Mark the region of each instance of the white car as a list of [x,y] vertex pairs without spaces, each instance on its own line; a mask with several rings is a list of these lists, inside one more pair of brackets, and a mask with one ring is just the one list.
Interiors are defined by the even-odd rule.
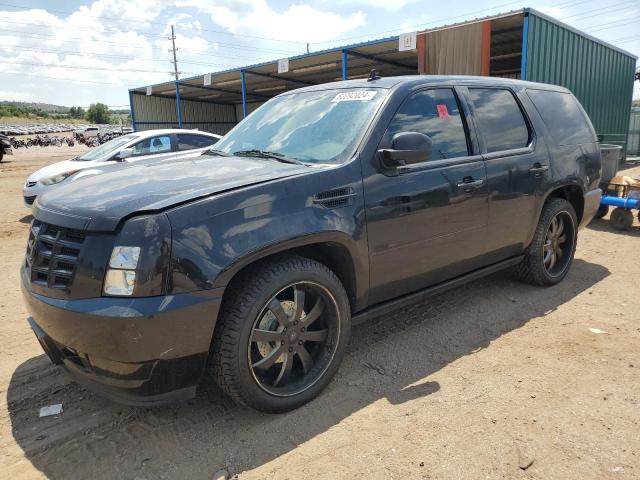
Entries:
[[28,207],[32,206],[37,196],[63,182],[68,183],[89,175],[94,175],[102,173],[101,167],[111,166],[110,171],[119,161],[124,164],[144,159],[155,159],[159,160],[182,157],[206,150],[216,143],[222,136],[196,130],[170,129],[131,133],[115,138],[101,145],[91,149],[76,158],[52,164],[38,170],[28,177],[23,188],[24,203]]
[[86,139],[94,138],[98,136],[99,132],[99,128],[97,127],[86,127],[82,133],[83,137]]

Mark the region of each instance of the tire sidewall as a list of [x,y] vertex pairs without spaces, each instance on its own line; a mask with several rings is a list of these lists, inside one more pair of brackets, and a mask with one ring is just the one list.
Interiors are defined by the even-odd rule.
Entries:
[[[253,304],[243,304],[241,308],[243,316],[247,319],[242,326],[235,353],[236,369],[241,390],[246,393],[243,396],[246,403],[261,410],[284,411],[296,408],[309,401],[319,394],[328,384],[337,370],[345,354],[350,335],[351,320],[349,303],[343,288],[338,279],[333,275],[323,269],[315,269],[301,268],[294,270],[287,270],[278,276],[278,281],[267,285],[258,285],[259,292]],[[322,375],[315,383],[301,393],[290,396],[278,396],[266,391],[258,385],[252,373],[248,358],[249,342],[253,326],[257,318],[263,311],[267,302],[286,286],[299,282],[312,282],[321,285],[334,297],[339,311],[340,331],[338,337],[338,343],[332,359]]]
[[[569,202],[565,200],[564,202],[560,203],[551,204],[545,212],[545,221],[538,247],[539,252],[537,252],[538,260],[541,264],[541,269],[546,281],[550,285],[557,284],[565,278],[569,271],[573,262],[577,245],[578,228],[577,217],[575,211]],[[547,270],[544,264],[544,250],[543,248],[546,234],[553,219],[561,213],[566,213],[571,220],[573,235],[570,257],[562,272],[556,275],[551,275]]]

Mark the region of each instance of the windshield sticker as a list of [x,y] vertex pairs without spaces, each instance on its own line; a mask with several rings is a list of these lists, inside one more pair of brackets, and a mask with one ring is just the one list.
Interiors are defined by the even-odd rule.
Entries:
[[377,91],[371,91],[362,90],[356,91],[343,92],[336,95],[332,100],[332,102],[353,101],[368,101],[372,99],[376,95]]
[[448,110],[446,104],[436,104],[438,115],[441,118],[445,119],[449,117]]

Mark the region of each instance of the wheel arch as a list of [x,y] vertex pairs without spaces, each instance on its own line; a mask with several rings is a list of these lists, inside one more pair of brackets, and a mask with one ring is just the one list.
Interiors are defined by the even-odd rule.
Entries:
[[584,213],[584,191],[582,187],[576,184],[566,184],[564,185],[556,186],[546,196],[542,205],[542,209],[549,199],[554,198],[562,198],[570,202],[575,211],[578,225],[581,223]]
[[351,238],[342,232],[324,232],[318,234],[306,235],[269,245],[245,255],[224,269],[216,279],[214,287],[224,287],[223,301],[230,290],[229,286],[244,273],[262,263],[284,255],[296,255],[311,259],[323,264],[333,271],[340,280],[346,290],[352,312],[359,310],[364,305],[363,296],[368,286],[368,268],[366,262],[358,262],[358,254]]

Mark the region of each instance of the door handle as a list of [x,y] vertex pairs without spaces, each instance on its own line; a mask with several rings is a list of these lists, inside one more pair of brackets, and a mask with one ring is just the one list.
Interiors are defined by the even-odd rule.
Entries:
[[457,183],[457,187],[466,191],[470,191],[474,189],[480,188],[484,183],[484,179],[474,180],[471,178],[467,178],[461,182]]
[[529,169],[530,173],[536,175],[534,176],[538,176],[545,172],[549,170],[549,166],[545,165],[541,165],[540,163],[536,163],[533,167]]

